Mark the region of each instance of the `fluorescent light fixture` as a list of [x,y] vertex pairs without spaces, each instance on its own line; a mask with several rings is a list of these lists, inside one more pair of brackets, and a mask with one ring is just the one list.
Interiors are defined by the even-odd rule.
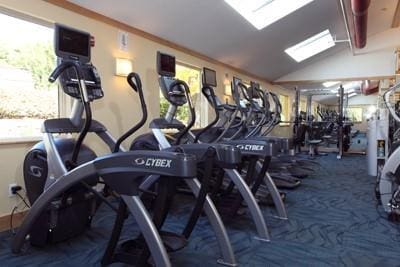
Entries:
[[330,48],[336,45],[331,34],[328,29],[303,41],[285,50],[286,53],[298,62],[300,62],[306,59]]
[[357,95],[358,94],[354,92],[354,93],[349,94],[348,96],[349,98],[353,97]]
[[225,0],[226,4],[227,3],[248,21],[256,28],[260,30],[273,23],[288,15],[298,9],[315,0],[294,0],[290,1],[284,0]]
[[331,87],[340,83],[340,81],[326,81],[328,82],[324,82],[323,85],[323,86],[327,88],[330,87]]
[[350,82],[343,85],[343,88],[348,91],[352,89],[354,90],[356,89],[360,89],[361,83],[360,81],[353,81],[355,82]]

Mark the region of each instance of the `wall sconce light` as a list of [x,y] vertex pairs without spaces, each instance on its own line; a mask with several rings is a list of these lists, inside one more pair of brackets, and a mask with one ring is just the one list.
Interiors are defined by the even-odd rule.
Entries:
[[231,86],[229,83],[228,85],[224,85],[224,95],[228,96],[232,96]]
[[224,95],[228,96],[232,96],[231,85],[231,83],[229,79],[229,76],[226,72],[224,82],[223,81],[224,86]]
[[115,75],[118,76],[126,77],[131,73],[133,69],[132,62],[130,59],[122,58],[116,58],[115,69]]

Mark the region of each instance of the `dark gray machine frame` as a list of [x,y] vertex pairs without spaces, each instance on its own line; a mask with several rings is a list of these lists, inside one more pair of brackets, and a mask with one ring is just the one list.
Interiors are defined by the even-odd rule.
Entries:
[[[263,215],[255,197],[251,190],[239,173],[236,169],[224,169],[225,173],[234,184],[240,193],[249,210],[256,227],[258,236],[254,237],[259,240],[268,242],[270,238],[266,223]],[[160,128],[155,127],[151,127],[154,137],[156,138],[161,149],[167,149],[171,147],[171,145]],[[214,228],[220,223],[222,224],[222,221],[217,220],[216,214],[212,215],[214,208],[216,210],[214,205],[211,200],[207,196],[207,200],[205,204],[205,211],[210,221]],[[170,123],[173,122],[177,107],[171,103],[165,118],[165,120]],[[152,175],[141,185],[141,189],[145,190],[149,188],[153,183],[159,179],[160,176]],[[265,179],[271,181],[267,181],[268,188],[277,192],[277,198],[282,201],[278,192],[270,176],[268,174]],[[193,180],[185,180],[192,191],[194,191],[193,185],[200,185],[197,179]],[[279,213],[282,218],[287,218],[283,203],[281,203],[283,208],[279,209]],[[189,130],[188,134],[195,138],[195,135]],[[166,77],[173,77],[169,73]],[[188,101],[190,101],[190,95],[188,95]],[[151,125],[156,125],[156,123],[151,123]],[[218,227],[222,229],[222,225]],[[269,149],[266,146],[265,149]]]
[[[190,179],[196,175],[196,165],[197,161],[194,156],[178,153],[162,151],[137,151],[116,153],[97,158],[68,171],[55,144],[54,134],[66,132],[79,132],[83,124],[84,105],[90,103],[85,79],[81,75],[77,62],[72,61],[60,64],[50,77],[49,81],[54,82],[61,73],[68,68],[74,68],[77,76],[77,83],[82,99],[75,98],[70,118],[52,120],[52,127],[46,127],[48,120],[44,122],[43,128],[44,134],[43,138],[47,154],[48,174],[43,192],[33,204],[17,232],[12,242],[12,253],[20,253],[24,244],[35,222],[53,199],[75,185],[92,176],[99,176],[112,189],[119,194],[136,220],[157,266],[172,266],[161,238],[149,214],[140,199],[139,190],[140,177],[150,174],[166,177],[178,177]],[[92,119],[89,131],[94,133],[109,147],[110,151],[114,151],[117,142],[102,124]],[[151,166],[145,163],[156,160],[169,162],[169,167],[161,166]]]
[[[378,173],[380,200],[384,209],[390,216],[394,216],[398,217],[400,214],[400,209],[398,205],[394,200],[399,198],[400,192],[400,185],[399,180],[395,175],[399,175],[400,161],[400,145],[391,153],[384,165],[382,170]],[[400,82],[389,89],[384,95],[384,102],[394,120],[400,123],[400,118],[396,111],[390,103],[390,99],[393,95],[400,87]]]
[[[263,136],[256,136],[242,140],[227,140],[222,142],[224,143],[233,145],[241,150],[243,154],[252,153],[261,157],[265,156],[266,154],[273,155],[277,154],[277,150],[289,150],[291,147],[290,140],[287,138]],[[286,209],[282,199],[276,186],[267,170],[266,171],[263,180],[273,200],[278,215],[277,218],[287,220],[288,218]],[[232,85],[232,95],[234,96],[236,103],[235,109],[230,117],[233,118],[240,112],[239,101],[240,96],[238,90],[233,86],[237,87],[242,80],[236,77],[233,77]],[[212,142],[217,142],[221,140],[232,125],[234,120],[232,120],[225,125],[224,124],[225,130]],[[252,145],[263,147],[262,151],[252,151],[248,148]],[[264,164],[258,161],[255,167],[257,172],[261,172]],[[254,207],[255,210],[251,211],[257,227],[257,208]],[[232,173],[228,176],[232,179],[234,179],[235,175],[240,175],[236,170],[236,173]],[[217,96],[214,95],[215,104],[221,103]],[[209,102],[212,106],[213,101],[210,98]],[[194,136],[192,132],[188,133]],[[249,206],[249,208],[253,208],[253,206]],[[251,202],[251,199],[247,200]]]
[[[154,225],[151,217],[144,206],[140,198],[139,191],[139,181],[138,177],[149,173],[166,176],[177,176],[190,178],[196,176],[196,161],[194,157],[177,153],[167,152],[159,152],[156,154],[150,151],[135,151],[131,152],[121,152],[98,158],[82,165],[69,172],[59,177],[35,202],[27,214],[14,239],[12,245],[12,252],[19,253],[32,226],[40,215],[54,198],[85,179],[94,175],[98,175],[104,179],[105,183],[118,193],[126,204],[132,216],[135,218],[150,250],[154,260],[157,266],[171,266],[168,255],[157,229]],[[149,168],[141,163],[149,159],[154,160],[155,158],[161,160],[172,160],[175,164],[171,163],[172,169],[168,170],[153,167]]]

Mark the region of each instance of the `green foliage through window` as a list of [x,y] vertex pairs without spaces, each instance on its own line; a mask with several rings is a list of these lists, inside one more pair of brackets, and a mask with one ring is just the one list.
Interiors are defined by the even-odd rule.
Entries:
[[[201,103],[200,74],[199,70],[185,65],[177,64],[176,67],[176,78],[186,82],[189,87],[191,95],[196,111],[200,111],[201,107],[200,105]],[[176,118],[177,119],[186,124],[188,122],[190,114],[187,103],[183,106],[178,108]],[[160,91],[160,116],[164,117],[167,112],[169,106],[169,102],[164,98]],[[200,126],[199,123],[200,112],[196,112],[196,126]]]
[[0,13],[0,22],[4,27],[0,27],[0,126],[2,129],[0,138],[8,138],[40,135],[40,126],[43,119],[53,118],[58,116],[58,94],[57,85],[48,82],[48,77],[55,67],[56,59],[53,47],[53,29],[32,22],[6,15]]
[[350,121],[355,122],[362,122],[363,120],[363,108],[361,107],[350,107],[346,109],[347,113],[347,117],[348,117]]

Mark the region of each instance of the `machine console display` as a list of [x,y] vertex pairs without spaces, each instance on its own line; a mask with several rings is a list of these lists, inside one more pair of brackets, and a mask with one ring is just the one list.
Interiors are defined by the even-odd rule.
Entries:
[[90,62],[91,58],[90,47],[90,35],[89,33],[73,29],[56,23],[55,28],[55,49],[56,55],[60,58],[68,59],[81,62],[79,63],[86,63]]
[[[58,63],[60,64],[66,61],[73,61],[79,65],[80,72],[83,76],[87,90],[88,96],[90,100],[101,99],[104,95],[101,85],[101,80],[96,68],[90,61],[91,57],[90,37],[89,33],[74,29],[60,24],[55,24],[55,52],[58,58]],[[60,84],[64,92],[70,96],[79,99],[81,98],[77,76],[75,69],[69,68],[60,75]]]
[[204,67],[203,70],[203,85],[212,87],[216,87],[217,85],[216,74],[215,70],[209,69]]
[[157,53],[157,69],[158,73],[160,76],[169,77],[175,77],[175,72],[176,74],[175,67],[175,57],[164,53],[158,52]]

